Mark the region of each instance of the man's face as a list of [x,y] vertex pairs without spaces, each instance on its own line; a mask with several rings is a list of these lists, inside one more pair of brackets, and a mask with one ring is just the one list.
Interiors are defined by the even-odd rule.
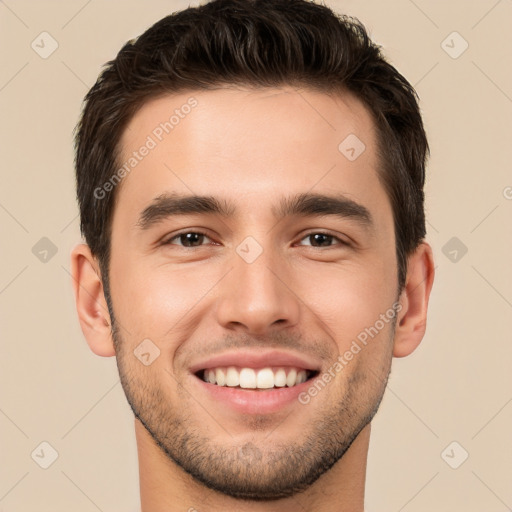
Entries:
[[[324,94],[286,89],[221,90],[170,95],[146,103],[129,124],[122,137],[122,164],[144,145],[153,146],[120,183],[112,227],[110,275],[117,360],[124,391],[135,414],[168,457],[204,484],[234,497],[276,499],[306,488],[337,462],[374,415],[382,397],[390,367],[394,322],[377,322],[397,299],[397,272],[392,209],[377,173],[376,132],[370,115],[360,102],[347,94],[334,98]],[[227,209],[226,216],[210,210],[177,214],[174,206],[165,203],[164,196],[210,196]],[[346,201],[342,204],[327,210],[320,213],[306,209],[279,215],[302,194],[319,194]],[[344,357],[360,334],[373,326],[372,334],[351,359]],[[169,133],[157,128],[177,110],[181,113]],[[214,374],[222,382],[226,374],[231,385],[240,374],[243,387],[204,381]],[[311,394],[307,391],[327,373],[331,380]],[[293,373],[305,371],[309,381],[294,385]],[[275,385],[270,389],[253,389],[261,369],[260,385]],[[182,108],[192,96],[198,102],[193,108]]]

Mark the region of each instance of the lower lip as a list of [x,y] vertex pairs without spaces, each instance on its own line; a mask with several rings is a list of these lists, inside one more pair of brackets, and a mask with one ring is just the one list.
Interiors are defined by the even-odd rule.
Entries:
[[246,414],[268,414],[279,411],[293,403],[299,403],[298,396],[303,392],[310,387],[314,379],[310,379],[300,384],[290,387],[275,388],[264,390],[256,390],[216,385],[206,382],[194,375],[193,377],[203,391],[217,401],[227,405],[236,411]]

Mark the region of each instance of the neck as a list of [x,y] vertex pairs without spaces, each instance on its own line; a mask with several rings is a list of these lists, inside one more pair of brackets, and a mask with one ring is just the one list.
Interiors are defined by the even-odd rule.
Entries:
[[251,501],[239,500],[212,490],[206,487],[186,473],[163,453],[140,422],[135,418],[135,430],[138,450],[141,508],[141,512],[172,512],[177,511],[202,512],[206,510],[210,512],[295,512],[299,510],[315,510],[315,512],[363,512],[366,465],[370,435],[370,424],[363,429],[341,459],[306,490],[293,496],[273,501]]

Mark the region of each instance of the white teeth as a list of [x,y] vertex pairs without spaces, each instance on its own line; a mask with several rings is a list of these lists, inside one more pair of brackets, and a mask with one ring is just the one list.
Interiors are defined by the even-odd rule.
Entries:
[[240,372],[240,388],[256,388],[256,374],[254,370],[250,368],[243,368]]
[[285,370],[281,368],[274,374],[274,386],[278,387],[282,387],[286,386],[287,379]]
[[257,387],[261,389],[268,389],[274,387],[274,374],[270,368],[265,368],[258,371],[257,376]]
[[306,370],[294,368],[287,369],[266,367],[261,369],[241,368],[231,366],[208,369],[203,372],[203,380],[212,384],[216,384],[220,386],[239,387],[246,389],[270,389],[276,387],[291,387],[302,383],[306,381],[308,375]]
[[296,384],[299,384],[305,382],[307,379],[306,371],[302,370],[298,372],[297,377]]
[[287,376],[286,383],[288,387],[295,385],[296,381],[297,373],[295,369],[291,369]]
[[223,386],[226,384],[226,374],[223,368],[217,368],[215,372],[216,382],[218,385]]
[[234,387],[239,386],[240,380],[239,373],[236,369],[235,367],[229,367],[227,368],[226,381],[226,385],[230,387]]

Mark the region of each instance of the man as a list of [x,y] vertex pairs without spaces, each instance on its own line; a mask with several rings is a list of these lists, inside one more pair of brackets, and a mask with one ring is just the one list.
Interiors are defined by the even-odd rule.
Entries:
[[411,354],[425,334],[428,301],[434,277],[432,250],[425,240],[423,192],[428,145],[413,88],[382,56],[358,20],[336,15],[326,7],[303,0],[218,0],[165,17],[125,47],[106,67],[87,97],[76,135],[76,173],[82,232],[86,240],[72,251],[74,290],[81,327],[92,351],[101,356],[116,356],[121,382],[134,415],[139,461],[142,512],[177,511],[362,511],[370,426],[384,393],[393,358]]

